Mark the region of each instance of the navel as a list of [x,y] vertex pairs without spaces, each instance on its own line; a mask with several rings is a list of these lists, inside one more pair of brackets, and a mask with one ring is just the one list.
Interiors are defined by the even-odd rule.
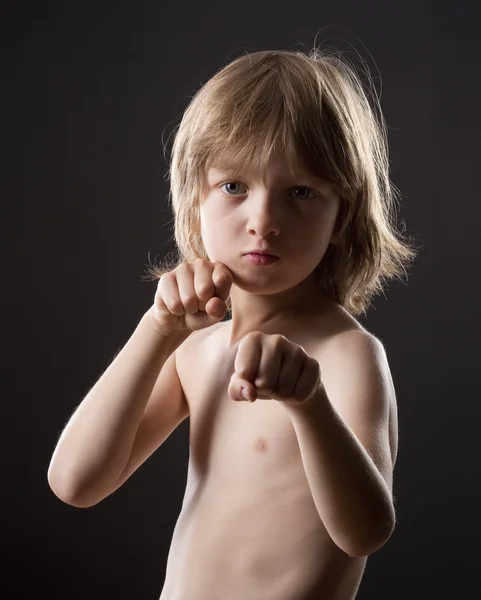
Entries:
[[255,442],[255,450],[260,453],[263,453],[267,451],[267,443],[265,439],[261,437],[258,437]]

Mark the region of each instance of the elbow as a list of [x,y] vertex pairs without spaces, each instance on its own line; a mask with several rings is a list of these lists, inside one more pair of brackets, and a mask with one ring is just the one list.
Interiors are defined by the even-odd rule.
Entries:
[[352,544],[348,547],[343,549],[346,554],[351,557],[356,558],[367,558],[381,548],[389,539],[391,534],[388,535],[388,536],[372,538],[363,542],[363,543]]
[[370,528],[361,535],[352,538],[339,547],[349,556],[355,558],[365,558],[371,555],[380,549],[390,538],[395,528],[394,512],[392,517],[381,520],[375,526]]
[[60,493],[55,489],[51,485],[51,488],[56,497],[60,499],[64,503],[75,508],[89,508],[94,506],[100,502],[100,500],[95,501],[80,497],[72,495]]
[[89,508],[99,503],[102,499],[94,499],[86,494],[82,494],[75,486],[67,482],[66,479],[56,472],[50,467],[47,474],[47,480],[50,488],[57,498],[59,498],[64,503],[76,508]]

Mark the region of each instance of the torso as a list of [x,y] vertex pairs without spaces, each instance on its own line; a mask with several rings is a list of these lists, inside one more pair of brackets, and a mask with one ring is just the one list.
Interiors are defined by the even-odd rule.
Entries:
[[[252,404],[232,401],[227,393],[237,346],[229,347],[226,341],[227,322],[191,335],[178,352],[177,368],[190,411],[190,452],[187,484],[182,509],[175,528],[168,560],[166,578],[161,600],[354,600],[367,559],[349,557],[335,545],[324,527],[315,507],[302,464],[296,436],[287,413],[276,401],[258,400]],[[300,322],[295,330],[277,331],[301,346],[309,354],[309,346],[320,341],[312,339],[312,324],[304,326]],[[340,314],[325,340],[338,331],[361,327],[353,318]]]

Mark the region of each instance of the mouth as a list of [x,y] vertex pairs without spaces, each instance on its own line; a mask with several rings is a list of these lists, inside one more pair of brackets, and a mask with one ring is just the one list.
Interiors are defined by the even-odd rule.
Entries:
[[252,251],[245,253],[244,256],[249,256],[247,255],[256,256],[262,256],[274,258],[279,258],[278,256],[271,253],[260,251]]
[[269,265],[274,263],[278,261],[279,257],[268,253],[260,252],[252,252],[244,254],[244,258],[252,264],[257,265]]

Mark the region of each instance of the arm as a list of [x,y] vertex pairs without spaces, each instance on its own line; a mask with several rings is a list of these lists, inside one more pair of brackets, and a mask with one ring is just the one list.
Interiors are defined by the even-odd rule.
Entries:
[[335,543],[350,556],[367,556],[385,543],[394,529],[395,517],[392,495],[392,473],[395,457],[389,443],[389,414],[395,407],[395,395],[384,349],[378,340],[366,332],[354,331],[340,336],[322,357],[321,386],[313,398],[304,406],[285,405],[295,429],[306,474],[316,507],[327,530]]
[[166,336],[161,334],[149,310],[142,318],[128,341],[78,407],[63,430],[51,460],[48,471],[49,485],[56,495],[66,503],[79,507],[93,506],[120,486],[125,480],[165,439],[178,424],[189,414],[175,368],[175,351],[188,336],[190,331],[175,333]]

